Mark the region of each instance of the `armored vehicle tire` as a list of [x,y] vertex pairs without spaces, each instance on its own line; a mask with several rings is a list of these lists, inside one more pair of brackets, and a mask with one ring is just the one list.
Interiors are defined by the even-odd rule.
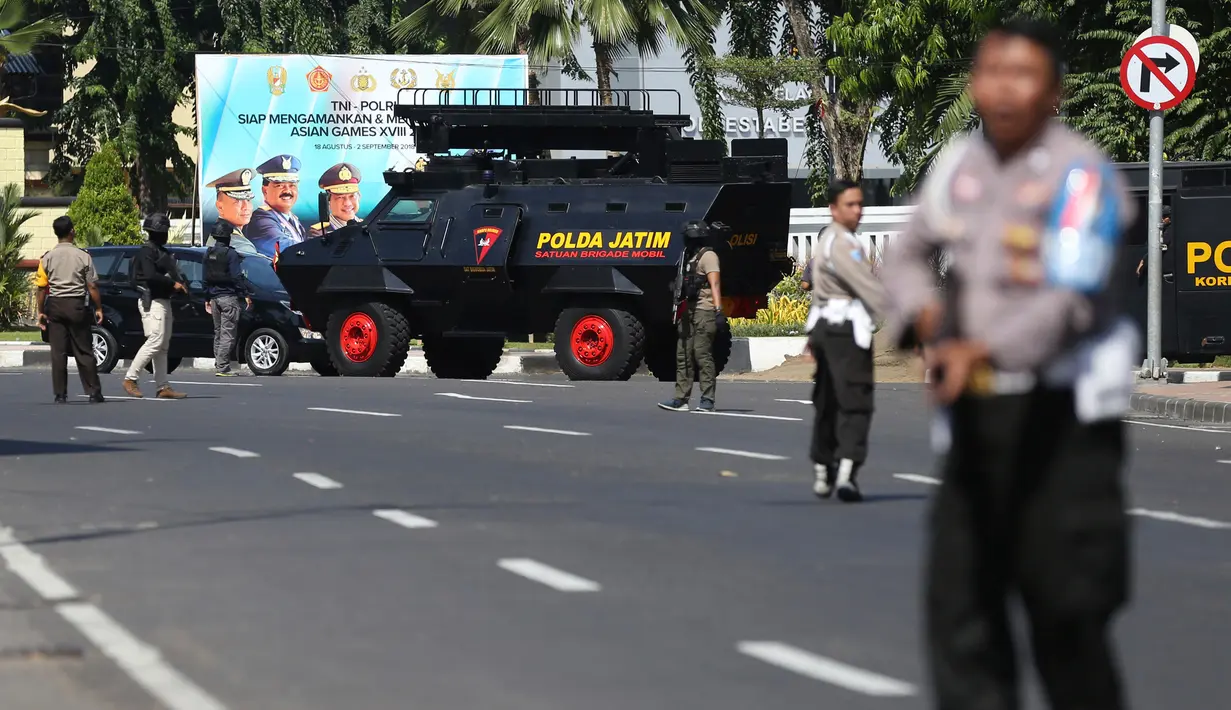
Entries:
[[332,362],[328,352],[312,356],[309,362],[313,370],[319,375],[324,377],[329,376],[338,376],[338,371]]
[[289,346],[284,337],[275,330],[267,328],[260,328],[253,332],[247,339],[244,352],[244,359],[249,368],[257,376],[278,376],[284,373],[290,364],[290,355]]
[[[665,330],[656,333],[647,345],[645,356],[646,367],[657,380],[665,382],[674,382],[676,378],[676,355],[677,341],[674,330]],[[721,374],[728,363],[731,355],[733,340],[729,326],[717,332],[713,348],[713,353],[717,374]],[[699,372],[694,375],[694,381],[699,381]]]
[[637,370],[643,359],[645,343],[645,329],[641,321],[633,314],[623,310],[597,307],[563,309],[557,321],[554,334],[556,358],[561,370],[572,380],[628,380]]
[[367,302],[337,309],[330,315],[326,330],[327,345],[331,360],[339,375],[362,377],[391,377],[397,374],[407,359],[410,345],[409,325],[405,316],[387,304],[376,302]]
[[446,337],[438,334],[430,335],[425,334],[422,339],[425,358],[429,367],[438,379],[485,379],[494,372],[504,352],[504,338],[480,337]]

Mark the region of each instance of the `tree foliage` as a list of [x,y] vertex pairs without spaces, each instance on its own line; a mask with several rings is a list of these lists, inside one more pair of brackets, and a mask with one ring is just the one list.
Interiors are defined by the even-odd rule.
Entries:
[[118,151],[114,145],[106,143],[96,152],[87,165],[83,184],[76,198],[69,207],[68,215],[73,221],[76,231],[92,243],[139,244],[145,240],[140,228],[140,215]]
[[0,38],[0,63],[4,62],[8,56],[26,54],[32,51],[38,43],[60,31],[65,23],[61,15],[51,15],[27,22],[29,9],[26,0],[0,0],[0,30],[7,30],[8,34]]
[[9,182],[0,192],[0,328],[7,329],[19,324],[26,314],[31,288],[30,272],[18,267],[23,258],[22,252],[32,236],[23,229],[24,224],[37,215],[32,211],[19,209],[23,187]]
[[765,138],[765,113],[771,111],[778,111],[785,114],[813,103],[810,98],[796,99],[787,98],[779,93],[786,84],[807,83],[819,70],[815,61],[778,56],[746,57],[728,55],[720,58],[709,59],[705,63],[718,79],[728,80],[720,84],[720,92],[727,102],[753,109],[757,117],[758,138]]

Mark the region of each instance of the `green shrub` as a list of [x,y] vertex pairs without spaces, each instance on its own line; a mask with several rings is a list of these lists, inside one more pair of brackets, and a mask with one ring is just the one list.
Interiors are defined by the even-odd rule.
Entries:
[[107,143],[88,161],[82,186],[76,198],[70,206],[68,213],[83,244],[96,245],[107,243],[119,245],[139,244],[146,240],[140,229],[140,214],[118,152],[112,144]]
[[0,260],[0,329],[9,329],[19,324],[26,318],[32,284],[30,272],[19,268],[23,250],[32,236],[21,228],[36,214],[28,210],[20,210],[21,190],[18,185],[10,183],[4,186],[0,194]]
[[736,319],[740,322],[731,322],[731,328],[732,336],[737,338],[760,337],[766,337],[805,336],[804,323],[772,323],[760,322],[748,319]]

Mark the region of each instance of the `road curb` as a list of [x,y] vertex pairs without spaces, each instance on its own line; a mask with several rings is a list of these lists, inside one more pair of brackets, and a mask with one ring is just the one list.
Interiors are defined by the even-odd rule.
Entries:
[[1130,403],[1133,410],[1143,413],[1183,421],[1222,425],[1231,423],[1231,402],[1214,402],[1188,398],[1172,397],[1141,393],[1133,393],[1130,398]]

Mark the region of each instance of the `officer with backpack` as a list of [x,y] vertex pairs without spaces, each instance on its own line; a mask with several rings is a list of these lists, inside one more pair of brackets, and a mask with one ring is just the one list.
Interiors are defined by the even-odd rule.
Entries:
[[167,357],[171,341],[173,318],[170,299],[175,293],[188,294],[174,257],[166,247],[170,226],[169,218],[163,213],[154,213],[146,217],[143,226],[149,237],[136,254],[132,263],[130,280],[141,296],[138,306],[146,339],[130,363],[122,386],[129,396],[143,397],[138,385],[140,373],[147,364],[151,364],[157,389],[157,397],[163,399],[183,399],[186,395],[170,388]]
[[[677,377],[674,399],[659,403],[658,407],[672,411],[688,411],[694,378],[699,374],[701,392],[697,412],[713,412],[716,386],[716,367],[713,355],[713,347],[717,334],[727,323],[721,304],[720,263],[717,254],[706,244],[711,235],[710,227],[700,220],[687,223],[684,231],[686,252],[681,277],[678,281],[676,320],[678,338],[677,347]],[[722,229],[724,225],[715,222],[714,229]]]
[[212,235],[215,241],[206,252],[204,275],[209,299],[207,306],[212,315],[214,323],[214,347],[216,376],[227,377],[235,375],[230,366],[233,355],[241,311],[239,303],[241,298],[245,300],[247,308],[251,309],[251,287],[241,267],[243,258],[231,244],[233,226],[221,219],[216,222]]

